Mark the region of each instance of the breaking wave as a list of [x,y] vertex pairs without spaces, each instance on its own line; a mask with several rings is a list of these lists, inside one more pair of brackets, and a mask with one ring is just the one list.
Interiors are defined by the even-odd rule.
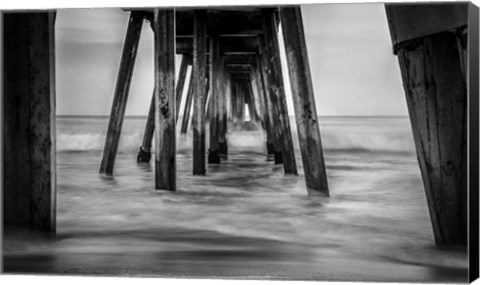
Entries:
[[[330,130],[328,128],[322,130],[321,137],[323,146],[326,151],[376,151],[399,152],[415,152],[412,134],[408,133],[373,133],[351,132],[340,130]],[[103,149],[105,140],[105,133],[79,133],[57,134],[57,151],[99,151]],[[261,131],[255,131],[251,132],[230,132],[227,137],[229,147],[239,150],[252,151],[262,151],[265,147],[265,134]],[[135,151],[140,147],[142,140],[143,132],[134,132],[136,133],[122,134],[121,137],[118,152],[124,152]],[[190,133],[187,135],[178,136],[177,141],[177,150],[185,150],[192,147],[192,137]],[[295,130],[292,130],[292,137],[295,150],[299,150],[298,138]],[[208,133],[205,139],[208,147]]]

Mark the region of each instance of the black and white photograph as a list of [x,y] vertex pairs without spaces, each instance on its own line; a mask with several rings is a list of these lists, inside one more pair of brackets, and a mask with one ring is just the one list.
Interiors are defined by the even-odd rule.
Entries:
[[479,8],[473,2],[433,2],[252,4],[233,3],[181,7],[170,1],[170,6],[63,8],[1,10],[2,146],[1,150],[2,274],[15,275],[255,280],[279,280],[364,282],[467,283],[478,278],[478,124]]

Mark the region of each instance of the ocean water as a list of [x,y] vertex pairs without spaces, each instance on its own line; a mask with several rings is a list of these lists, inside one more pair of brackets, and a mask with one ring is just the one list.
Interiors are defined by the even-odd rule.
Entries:
[[58,117],[57,122],[57,234],[55,238],[32,235],[14,230],[5,233],[4,260],[5,271],[12,273],[186,277],[217,277],[221,278],[380,281],[466,282],[468,270],[467,251],[461,248],[435,248],[433,235],[408,117],[319,117],[331,198],[307,197],[294,119],[291,123],[299,176],[284,176],[282,166],[266,160],[265,139],[262,131],[228,133],[229,157],[219,165],[207,165],[207,176],[192,176],[192,136],[188,134],[177,138],[177,159],[178,191],[154,191],[154,164],[136,164],[136,155],[142,139],[145,118],[126,118],[113,177],[103,177],[98,174],[108,119],[100,117]]

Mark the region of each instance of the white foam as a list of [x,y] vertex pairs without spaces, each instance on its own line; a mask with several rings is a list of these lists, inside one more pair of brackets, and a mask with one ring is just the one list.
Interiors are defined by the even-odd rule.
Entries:
[[[351,122],[334,121],[336,124],[326,124],[321,127],[321,133],[322,143],[325,150],[361,150],[384,151],[413,152],[415,149],[413,141],[413,136],[409,128],[403,125],[397,125],[391,126],[383,122],[376,122],[373,124],[351,124]],[[105,142],[105,131],[74,133],[70,129],[68,133],[57,133],[57,151],[93,151],[102,150]],[[227,137],[228,145],[239,150],[254,151],[262,151],[265,147],[265,136],[263,131],[246,131],[242,132],[228,132]],[[118,152],[124,152],[137,151],[141,144],[143,137],[143,130],[137,130],[136,128],[134,132],[122,131],[120,142]],[[193,144],[192,132],[185,134],[177,134],[177,150],[182,150],[191,149]],[[291,126],[293,143],[296,150],[299,150],[299,146],[295,123],[292,119]],[[209,144],[209,136],[207,127],[206,140],[207,147]]]

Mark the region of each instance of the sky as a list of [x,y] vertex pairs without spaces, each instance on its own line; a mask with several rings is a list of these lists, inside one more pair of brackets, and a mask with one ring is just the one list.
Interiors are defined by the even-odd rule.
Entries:
[[[384,8],[383,4],[310,4],[301,6],[318,115],[341,115],[346,116],[390,115],[407,116],[407,110],[397,58],[393,55]],[[70,9],[58,10],[56,25],[57,115],[109,115],[111,107],[117,74],[129,15],[120,9]],[[147,115],[153,88],[153,34],[149,26],[145,21],[143,28],[127,106],[126,115]],[[294,115],[282,39],[280,32],[280,45],[289,114]],[[180,65],[180,57],[176,56],[176,71]]]

